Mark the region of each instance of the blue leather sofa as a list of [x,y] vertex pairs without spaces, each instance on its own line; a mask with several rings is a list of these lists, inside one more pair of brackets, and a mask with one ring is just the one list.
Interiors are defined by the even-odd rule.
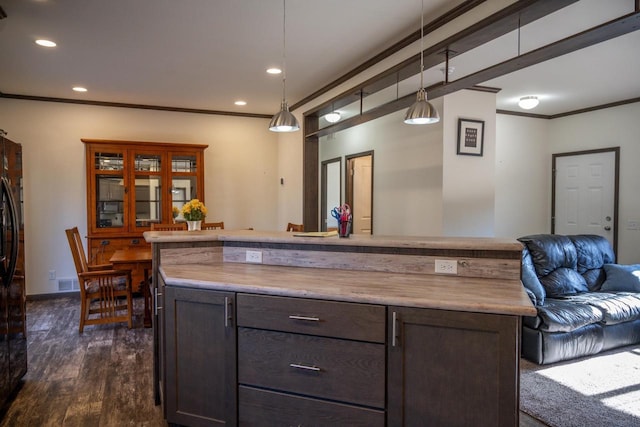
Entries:
[[591,355],[614,348],[640,342],[640,266],[621,266],[615,263],[615,254],[606,238],[594,235],[579,235],[571,236],[542,234],[522,237],[518,239],[523,245],[521,278],[527,292],[537,309],[537,317],[524,317],[522,331],[522,355],[527,359],[539,364],[547,364],[583,356]]

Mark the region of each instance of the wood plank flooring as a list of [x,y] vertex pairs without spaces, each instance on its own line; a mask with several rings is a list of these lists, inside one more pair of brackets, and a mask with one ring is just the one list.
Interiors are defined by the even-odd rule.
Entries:
[[[128,426],[165,426],[160,407],[154,405],[152,382],[152,330],[142,328],[143,300],[135,297],[134,328],[130,330],[123,324],[87,326],[83,334],[78,334],[79,296],[52,299],[28,301],[27,306],[28,340],[28,371],[18,392],[1,414],[0,427],[43,426],[113,427]],[[521,412],[520,427],[545,427],[546,425]]]
[[78,331],[80,301],[78,296],[27,302],[28,346],[28,371],[16,396],[7,406],[0,426],[165,426],[160,407],[154,405],[152,382],[152,330],[142,327],[143,303],[142,298],[135,298],[134,328],[130,330],[123,324],[87,326],[81,335]]

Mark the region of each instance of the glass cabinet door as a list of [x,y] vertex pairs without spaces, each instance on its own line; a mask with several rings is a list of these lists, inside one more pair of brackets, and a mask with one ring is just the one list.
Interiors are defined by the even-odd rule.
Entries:
[[179,211],[185,203],[195,198],[202,198],[199,194],[197,173],[198,167],[197,155],[172,153],[170,156],[171,160],[171,206],[172,210],[176,215],[176,209]]
[[135,227],[149,228],[151,223],[156,223],[169,222],[164,216],[162,210],[163,203],[162,184],[162,153],[137,153],[133,156],[134,184],[133,182],[132,204],[135,210],[134,214],[135,222]]
[[96,228],[124,228],[125,205],[124,160],[123,152],[95,152],[94,157],[95,181],[96,224],[94,224]]

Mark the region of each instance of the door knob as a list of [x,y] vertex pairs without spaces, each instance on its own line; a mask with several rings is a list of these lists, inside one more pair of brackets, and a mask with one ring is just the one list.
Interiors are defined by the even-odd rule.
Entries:
[[609,231],[611,230],[611,227],[610,226],[606,226],[605,225],[604,230]]

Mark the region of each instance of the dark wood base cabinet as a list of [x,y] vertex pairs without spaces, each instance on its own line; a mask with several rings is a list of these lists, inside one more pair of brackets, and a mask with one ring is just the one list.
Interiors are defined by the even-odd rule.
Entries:
[[388,426],[408,426],[412,425],[439,426],[517,426],[519,422],[519,316],[512,316],[394,307],[389,307],[390,332],[388,350]]
[[236,367],[236,332],[232,314],[235,294],[167,286],[164,290],[165,349],[164,390],[165,417],[168,423],[189,426],[237,426]]
[[520,317],[514,316],[388,306],[202,290],[168,286],[165,291],[163,378],[166,416],[169,423],[193,426],[241,425],[248,426],[518,426],[519,380],[518,374]]

